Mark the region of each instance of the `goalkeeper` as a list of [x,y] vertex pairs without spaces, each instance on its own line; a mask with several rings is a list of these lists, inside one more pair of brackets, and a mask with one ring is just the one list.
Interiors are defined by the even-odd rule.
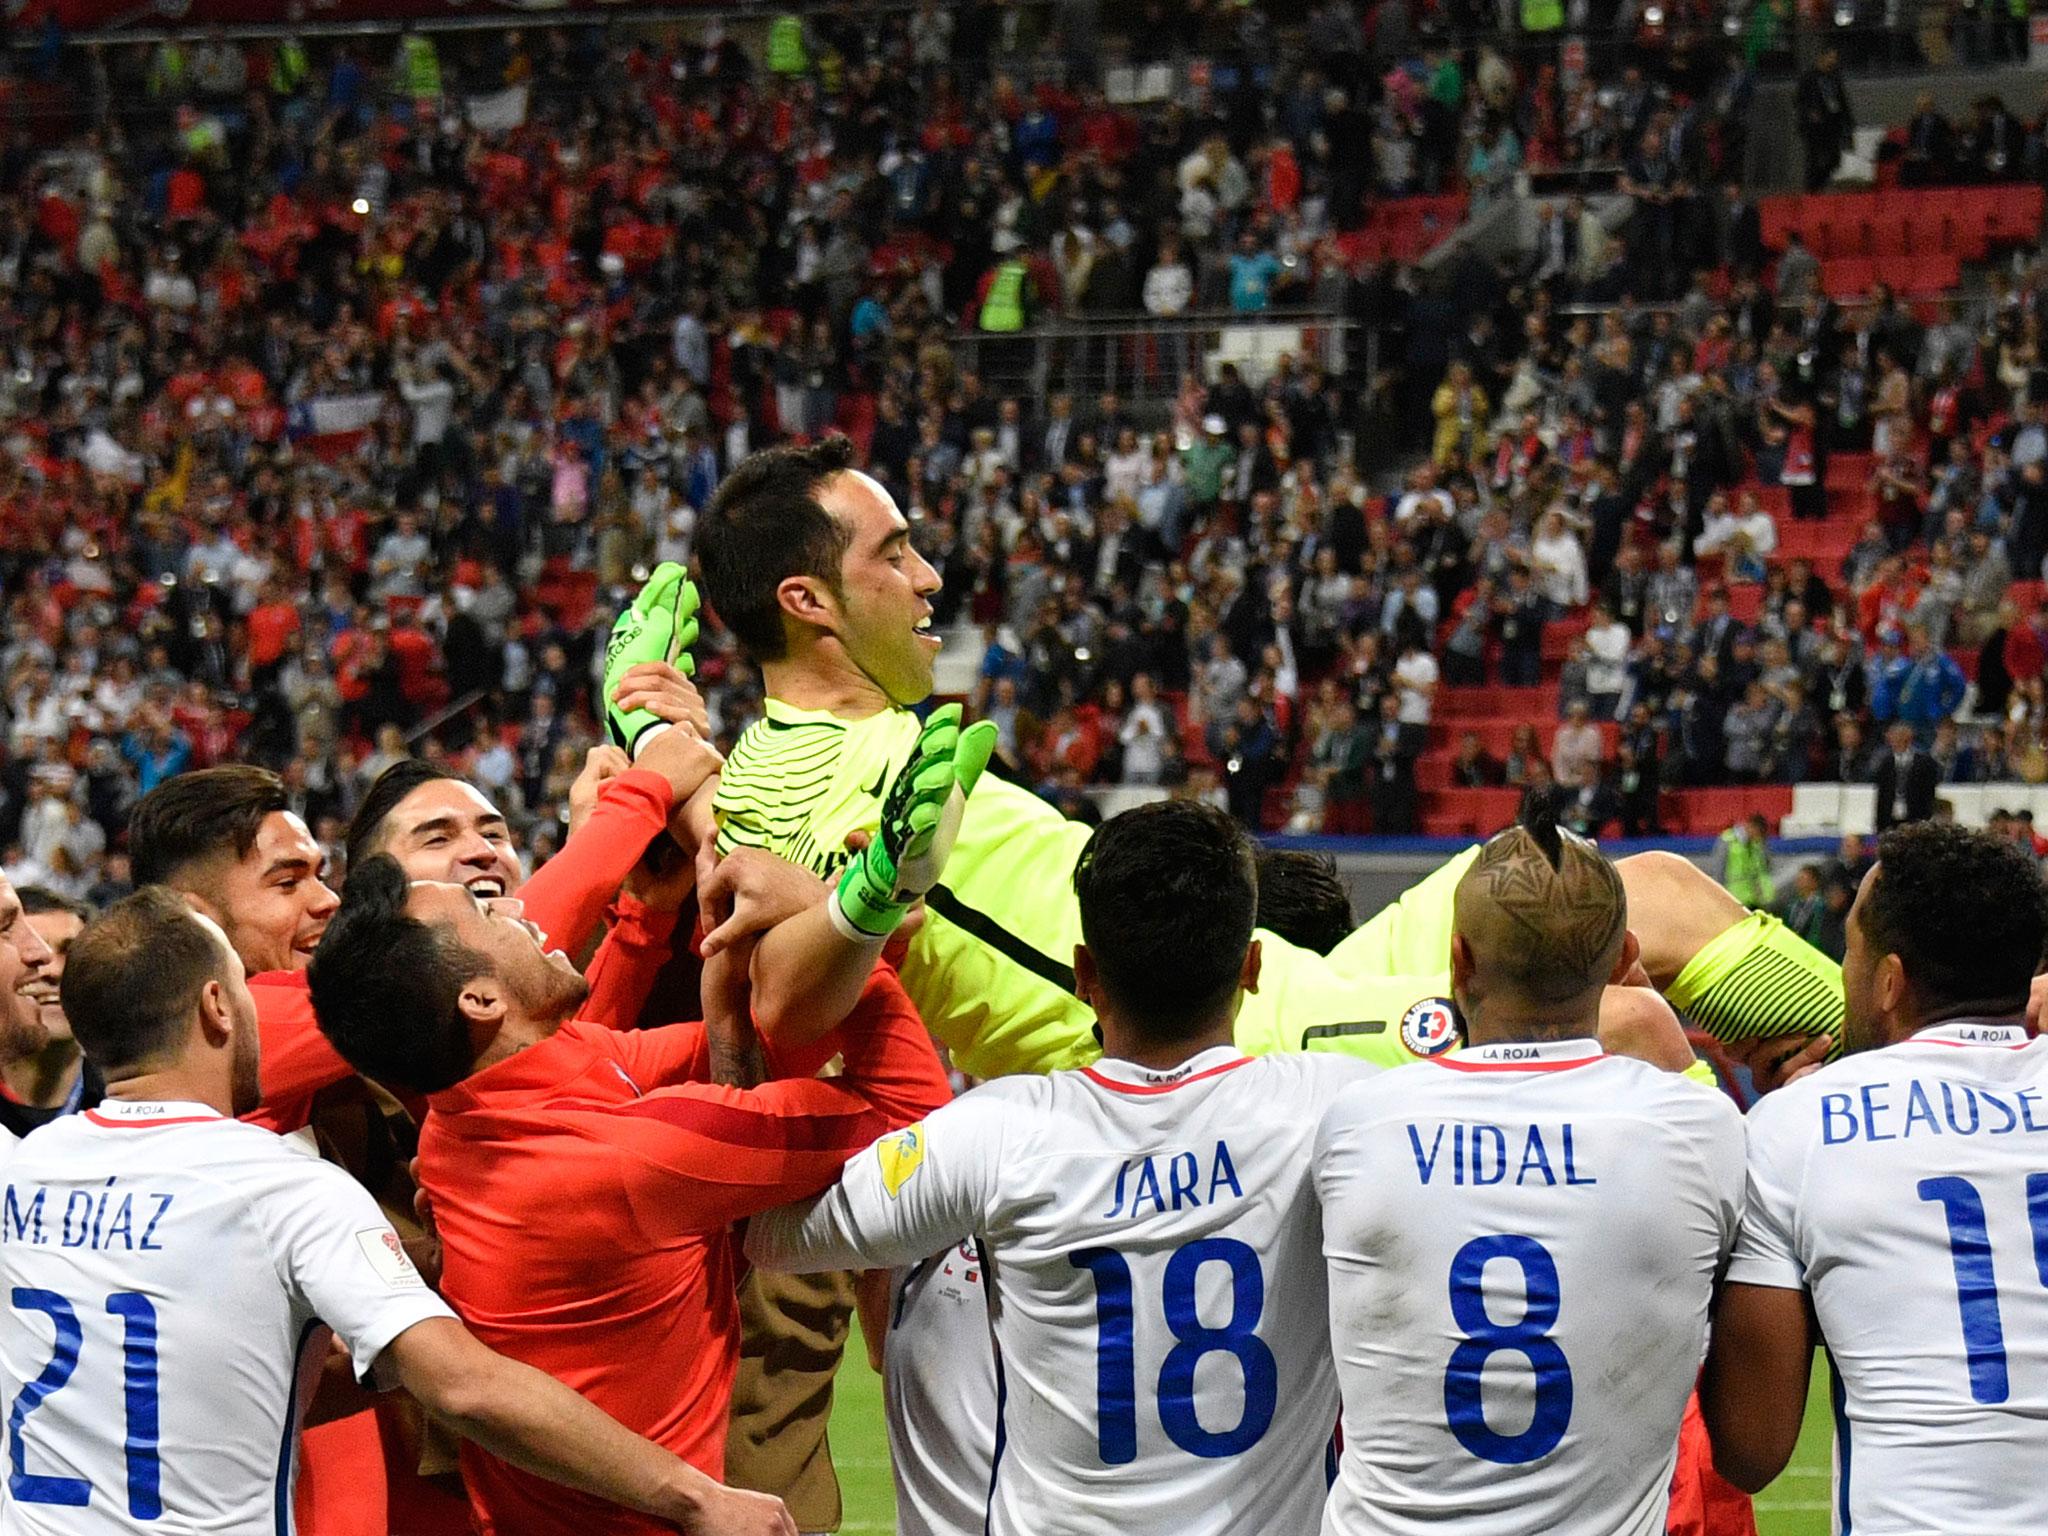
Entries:
[[[873,829],[883,790],[919,730],[907,707],[929,697],[938,641],[929,628],[939,577],[911,546],[908,525],[883,487],[852,467],[851,445],[834,438],[813,447],[772,449],[749,458],[724,483],[699,527],[699,555],[710,602],[765,673],[766,717],[741,736],[711,798],[691,808],[701,836],[715,832],[717,850],[759,847],[830,878],[842,869],[849,834]],[[1070,958],[1081,934],[1070,873],[1088,832],[1027,791],[992,777],[976,795],[902,967],[906,987],[961,1068],[982,1077],[1083,1065],[1097,1055],[1090,1013],[1073,994]],[[1748,913],[1705,874],[1677,855],[1649,853],[1619,861],[1647,980],[1703,1027],[1758,1064],[1812,1042],[1817,1057],[1840,1036],[1840,969],[1768,916]],[[1323,958],[1263,933],[1265,960],[1259,991],[1245,999],[1237,1036],[1246,1051],[1339,1049],[1390,1064],[1447,1051],[1458,1039],[1447,974],[1453,891],[1473,853],[1455,856]],[[614,649],[607,679],[647,656],[631,644]],[[624,740],[649,722],[622,718],[613,729]]]

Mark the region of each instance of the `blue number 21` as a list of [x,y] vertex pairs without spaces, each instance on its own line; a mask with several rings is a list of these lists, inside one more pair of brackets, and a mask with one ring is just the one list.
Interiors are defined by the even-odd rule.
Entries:
[[[151,1301],[136,1292],[109,1295],[104,1310],[124,1320],[124,1400],[128,1427],[124,1443],[128,1512],[133,1519],[150,1520],[162,1516],[158,1397],[157,1316]],[[55,1326],[55,1349],[49,1364],[17,1397],[7,1420],[10,1462],[9,1494],[19,1502],[84,1507],[90,1503],[91,1487],[85,1479],[31,1474],[25,1468],[24,1422],[40,1403],[67,1384],[79,1364],[82,1330],[72,1302],[53,1291],[18,1287],[11,1292],[16,1309],[46,1313]]]
[[[1981,1404],[1998,1404],[2009,1400],[2007,1361],[1997,1287],[1983,1197],[1969,1180],[1952,1176],[1920,1180],[1916,1190],[1921,1201],[1941,1204],[1947,1222],[1972,1399]],[[2037,1272],[2043,1284],[2048,1286],[2048,1172],[2029,1175],[2026,1190]]]
[[[1189,1242],[1172,1253],[1163,1275],[1161,1299],[1167,1325],[1176,1342],[1163,1361],[1156,1388],[1161,1426],[1174,1445],[1200,1458],[1220,1458],[1238,1455],[1259,1441],[1271,1424],[1277,1401],[1277,1365],[1269,1346],[1254,1332],[1264,1309],[1264,1280],[1257,1253],[1243,1242],[1226,1238],[1206,1238]],[[1094,1246],[1068,1255],[1072,1267],[1089,1271],[1095,1281],[1098,1328],[1097,1378],[1099,1451],[1104,1465],[1128,1465],[1137,1455],[1134,1315],[1130,1267],[1121,1252]],[[1198,1422],[1194,1403],[1196,1367],[1205,1355],[1220,1352],[1236,1356],[1244,1381],[1244,1406],[1237,1425],[1214,1432]],[[1227,1324],[1208,1328],[1198,1317],[1195,1286],[1201,1266],[1212,1261],[1227,1264],[1232,1274],[1232,1310]]]

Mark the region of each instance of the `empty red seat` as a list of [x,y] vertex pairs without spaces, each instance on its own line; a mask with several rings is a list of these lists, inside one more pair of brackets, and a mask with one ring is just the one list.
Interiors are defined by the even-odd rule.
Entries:
[[1875,278],[1874,264],[1866,257],[1827,254],[1822,261],[1822,288],[1827,297],[1838,302],[1859,299],[1868,293]]

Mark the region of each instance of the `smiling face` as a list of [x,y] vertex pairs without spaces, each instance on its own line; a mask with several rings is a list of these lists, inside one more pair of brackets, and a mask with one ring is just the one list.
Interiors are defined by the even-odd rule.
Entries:
[[324,881],[325,854],[302,820],[291,812],[271,812],[264,820],[246,854],[221,868],[213,878],[197,881],[190,895],[194,905],[219,926],[250,974],[304,968],[340,901]]
[[28,994],[52,963],[52,952],[24,915],[20,899],[5,876],[0,876],[0,1055],[12,1060],[39,1051],[49,1040],[37,1002]]
[[405,903],[409,915],[432,926],[448,928],[457,942],[485,958],[490,968],[489,976],[527,1016],[556,1023],[567,1018],[589,994],[589,984],[562,950],[547,948],[545,934],[525,916],[522,905],[514,898],[481,898],[459,883],[415,880]]
[[387,816],[371,851],[393,855],[413,881],[449,882],[485,899],[510,896],[524,880],[505,816],[478,790],[461,779],[433,779],[409,792]]
[[27,998],[36,1005],[42,1026],[52,1040],[70,1040],[72,1033],[59,1001],[59,986],[68,949],[84,925],[83,920],[73,912],[57,909],[28,915],[21,919],[43,942],[52,954],[51,962],[30,980],[23,990]]
[[841,563],[832,629],[849,659],[897,705],[913,705],[928,697],[933,689],[933,666],[942,642],[931,630],[932,600],[941,588],[940,576],[912,546],[908,523],[885,488],[864,473],[846,470],[819,487],[818,504],[847,530],[849,541]]

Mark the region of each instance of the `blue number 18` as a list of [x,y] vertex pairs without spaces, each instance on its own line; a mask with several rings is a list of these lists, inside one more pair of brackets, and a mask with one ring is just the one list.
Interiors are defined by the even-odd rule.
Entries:
[[[1271,1350],[1255,1331],[1265,1304],[1263,1273],[1255,1250],[1233,1238],[1204,1238],[1187,1243],[1171,1254],[1162,1279],[1161,1297],[1166,1323],[1176,1342],[1163,1361],[1156,1387],[1161,1426],[1173,1444],[1198,1457],[1221,1458],[1240,1454],[1258,1442],[1270,1425],[1277,1405],[1277,1365]],[[1137,1455],[1134,1314],[1130,1268],[1123,1254],[1103,1246],[1073,1251],[1069,1263],[1090,1273],[1095,1282],[1098,1326],[1097,1378],[1099,1451],[1104,1465],[1128,1465]],[[1236,1426],[1214,1432],[1201,1424],[1195,1412],[1194,1381],[1200,1359],[1216,1351],[1236,1356],[1244,1381],[1244,1406]],[[1232,1274],[1232,1312],[1224,1327],[1209,1328],[1198,1317],[1195,1286],[1201,1266],[1212,1261],[1227,1264]]]
[[[162,1517],[158,1395],[157,1315],[152,1303],[140,1293],[124,1292],[107,1297],[105,1311],[124,1320],[124,1399],[127,1427],[123,1443],[129,1515],[142,1521]],[[16,1309],[48,1314],[55,1327],[54,1353],[47,1367],[18,1394],[7,1420],[10,1464],[9,1495],[21,1502],[85,1508],[90,1502],[92,1488],[85,1479],[32,1474],[26,1471],[25,1420],[38,1405],[68,1383],[79,1364],[82,1330],[73,1303],[53,1291],[18,1287],[11,1292]]]

